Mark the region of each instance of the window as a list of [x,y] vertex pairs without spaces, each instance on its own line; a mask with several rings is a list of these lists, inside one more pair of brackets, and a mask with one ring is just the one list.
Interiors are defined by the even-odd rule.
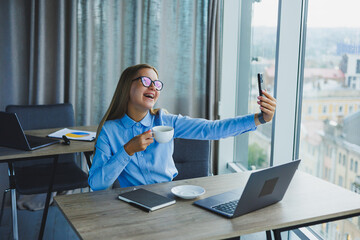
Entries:
[[325,166],[324,171],[324,178],[327,179],[328,177],[328,170]]
[[[341,176],[342,186],[351,186],[347,181],[352,178],[346,175],[351,171],[343,171],[343,156],[348,150],[342,139],[343,130],[342,121],[348,120],[348,112],[345,104],[354,106],[354,113],[360,109],[360,93],[350,89],[356,69],[356,54],[354,46],[359,46],[360,18],[355,9],[360,9],[358,0],[295,0],[290,2],[270,0],[264,1],[248,1],[228,0],[224,2],[223,48],[228,48],[229,55],[222,55],[222,76],[230,70],[232,74],[226,77],[222,77],[220,103],[219,107],[221,116],[232,116],[250,113],[252,104],[252,94],[257,91],[254,75],[263,68],[265,72],[269,70],[269,64],[273,60],[274,85],[270,86],[276,94],[278,106],[275,119],[266,136],[261,129],[241,136],[233,142],[224,142],[225,151],[221,151],[221,139],[220,144],[219,155],[227,160],[223,165],[230,161],[246,169],[257,164],[250,164],[250,147],[256,150],[263,149],[260,157],[252,157],[256,159],[266,158],[266,165],[278,164],[298,157],[303,160],[300,167],[317,176],[331,182],[338,183]],[[325,239],[331,240],[345,235],[344,224],[352,224],[350,220],[341,221],[313,227]],[[308,17],[306,24],[302,24],[302,3],[308,3]],[[360,232],[355,224],[355,231],[349,234],[355,240]],[[301,120],[296,110],[297,103],[301,103]],[[341,119],[337,113],[339,104],[343,106]],[[234,17],[226,25],[225,20],[230,15]],[[230,46],[229,39],[237,39],[236,43]],[[303,39],[303,31],[302,27],[306,27],[306,39]],[[231,3],[235,5],[227,9],[226,5]],[[274,49],[275,55],[265,49]],[[311,154],[312,149],[316,149],[316,155]],[[235,101],[236,113],[232,108]],[[258,27],[262,27],[262,31],[257,31]],[[231,32],[226,29],[231,26]],[[303,87],[298,91],[297,86]],[[226,14],[226,10],[233,14]],[[271,28],[278,29],[272,32]],[[304,45],[306,49],[299,48]],[[312,106],[311,112],[308,106]],[[260,11],[264,7],[265,11]],[[281,11],[277,11],[278,6]]]
[[[262,72],[266,90],[274,95],[275,62],[277,27],[278,0],[256,1],[239,1],[224,1],[224,6],[222,76],[219,111],[220,113],[220,118],[233,115],[242,115],[260,112],[257,102],[258,91],[257,80],[257,74]],[[234,138],[233,143],[227,139],[221,140],[219,144],[219,155],[223,158],[229,154],[230,146],[235,147],[228,158],[233,160],[237,166],[243,169],[256,169],[270,166],[272,128],[272,124],[266,124],[258,127],[257,131],[243,134]],[[231,75],[225,76],[229,71],[225,70],[233,63],[228,56],[224,56],[228,50],[230,55],[236,54],[236,61],[237,65],[234,66],[235,72]],[[226,172],[225,168],[226,163],[222,163],[220,158],[219,169],[220,174]],[[228,104],[226,98],[233,99],[230,105],[234,106],[233,102],[236,102],[234,114]],[[237,39],[232,48],[229,45],[230,39]],[[231,26],[229,33],[234,35],[227,37],[227,27]],[[228,18],[237,13],[236,17],[226,22]],[[234,26],[239,33],[234,31]],[[234,21],[238,21],[235,25]]]
[[339,108],[339,113],[342,113],[343,111],[343,106],[340,105]]
[[[357,86],[360,70],[359,48],[360,44],[360,15],[355,15],[355,9],[360,9],[360,2],[355,0],[345,0],[341,1],[331,0],[308,0],[308,13],[305,46],[304,75],[303,82],[303,104],[301,124],[308,127],[300,130],[300,135],[307,133],[306,137],[300,137],[300,146],[308,141],[318,140],[320,153],[311,158],[303,152],[301,146],[299,152],[299,157],[308,162],[312,162],[312,172],[319,177],[350,190],[354,183],[354,172],[358,174],[358,166],[357,159],[349,156],[360,156],[359,143],[355,136],[354,128],[360,120],[360,112],[358,106],[360,99],[360,90]],[[326,229],[319,226],[311,227],[325,239],[337,239],[337,235],[342,239],[360,239],[360,229],[356,218],[342,221],[328,222]],[[309,101],[319,104],[319,116],[315,116],[311,121],[305,117],[309,110],[303,106]],[[336,154],[334,158],[331,157],[330,146],[334,148]],[[338,76],[331,78],[327,75],[331,73]],[[341,36],[333,37],[341,32]],[[309,164],[305,167],[309,169]],[[310,74],[315,72],[319,74]],[[322,6],[326,5],[326,9]],[[352,229],[351,233],[348,229]]]
[[329,157],[330,156],[329,145],[325,145],[325,151],[326,157]]
[[341,176],[339,176],[338,183],[339,186],[342,186],[343,184],[343,177]]
[[[249,94],[248,112],[252,113],[259,112],[258,104],[256,104],[258,94],[257,73],[263,73],[266,90],[272,94],[274,93],[275,62],[277,21],[277,8],[278,0],[268,0],[266,1],[253,1],[252,7],[253,9],[251,19],[251,33],[249,41],[250,45],[250,51],[245,53],[245,55],[250,54],[251,61],[249,62],[250,70],[248,77],[250,84]],[[269,166],[270,160],[271,138],[271,124],[267,124],[258,126],[258,130],[249,134],[248,143],[248,169],[254,169],[263,168]],[[243,144],[242,135],[236,138],[235,144],[238,146]],[[240,46],[239,58],[242,58],[242,52],[246,51],[243,46]],[[243,72],[245,65],[239,65],[240,72]],[[269,9],[270,5],[275,11],[270,13]],[[242,155],[241,150],[236,153],[237,156]],[[243,88],[240,85],[238,91],[241,92]],[[244,33],[245,29],[241,29],[241,33],[240,35]],[[263,18],[265,13],[267,15],[267,19]],[[243,111],[238,108],[239,113]],[[246,78],[244,74],[242,78]],[[240,147],[235,148],[240,150]]]
[[327,106],[325,104],[322,109],[323,114],[326,114],[327,112]]
[[339,164],[341,164],[341,161],[342,157],[341,153],[339,153]]

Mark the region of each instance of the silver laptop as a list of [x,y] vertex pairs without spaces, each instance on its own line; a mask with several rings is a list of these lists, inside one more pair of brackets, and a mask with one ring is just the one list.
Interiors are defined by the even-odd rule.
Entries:
[[281,201],[285,194],[299,164],[301,160],[299,159],[288,163],[259,170],[251,173],[245,186],[243,189],[237,189],[203,199],[194,202],[194,204],[230,218],[237,217]]
[[54,144],[61,142],[57,139],[53,139],[28,135],[25,135],[19,120],[16,113],[0,112],[0,146],[19,149],[24,150],[29,150],[27,151],[33,150]]

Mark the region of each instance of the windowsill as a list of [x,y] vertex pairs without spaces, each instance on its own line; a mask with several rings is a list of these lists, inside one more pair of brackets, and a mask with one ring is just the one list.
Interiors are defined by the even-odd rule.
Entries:
[[235,172],[243,172],[248,170],[240,164],[235,162],[228,162],[227,165],[227,167],[230,171]]

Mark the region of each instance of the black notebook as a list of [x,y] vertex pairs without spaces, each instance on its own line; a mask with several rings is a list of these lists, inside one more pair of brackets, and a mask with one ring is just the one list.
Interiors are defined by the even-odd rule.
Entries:
[[176,203],[176,201],[153,192],[140,188],[135,190],[128,192],[123,193],[118,196],[119,199],[129,203],[134,204],[149,211],[153,211]]

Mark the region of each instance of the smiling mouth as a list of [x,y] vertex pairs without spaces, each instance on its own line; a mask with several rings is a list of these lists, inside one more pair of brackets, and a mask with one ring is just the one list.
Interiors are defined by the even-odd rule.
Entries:
[[144,94],[145,97],[150,99],[154,99],[154,94]]

